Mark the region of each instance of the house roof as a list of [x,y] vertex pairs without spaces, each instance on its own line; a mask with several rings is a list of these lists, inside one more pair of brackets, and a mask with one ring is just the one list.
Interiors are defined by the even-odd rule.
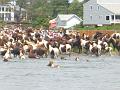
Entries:
[[120,0],[97,0],[97,3],[101,5],[102,6],[115,14],[120,14]]
[[73,17],[76,16],[79,20],[83,20],[81,19],[76,15],[74,14],[58,14],[60,15],[56,16],[60,18],[60,20],[67,21]]
[[103,4],[107,3],[106,4],[112,3],[110,4],[116,4],[120,3],[120,0],[97,0],[97,3]]
[[110,4],[99,4],[108,10],[114,13],[115,14],[120,14],[120,3],[116,4],[112,3],[113,4],[108,3]]
[[[105,8],[111,12],[115,14],[120,14],[120,0],[93,0],[94,1],[98,2],[96,3],[98,4]],[[92,1],[92,0],[88,0],[91,1]]]
[[[60,25],[58,24],[57,27],[67,28],[66,29],[74,26],[80,23],[83,20],[76,15],[74,14],[59,14],[57,17],[57,18],[55,18],[56,22],[59,22],[59,19],[60,19],[60,21],[65,21],[64,25],[62,25],[60,24]],[[67,24],[68,21],[71,20],[72,18],[77,18],[79,20],[74,22],[74,20],[73,21],[74,23],[71,23],[71,24]],[[58,18],[60,18],[58,19]]]

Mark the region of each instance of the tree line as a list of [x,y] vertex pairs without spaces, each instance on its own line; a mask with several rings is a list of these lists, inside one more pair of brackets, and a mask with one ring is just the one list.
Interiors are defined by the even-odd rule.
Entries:
[[[59,14],[75,14],[82,18],[83,16],[83,3],[87,2],[88,1],[90,0],[85,0],[82,2],[77,1],[79,0],[73,0],[73,2],[69,3],[69,1],[67,0],[17,0],[17,3],[20,7],[19,15],[21,12],[21,8],[23,8],[27,10],[28,20],[29,21],[32,23],[33,27],[41,27],[39,26],[48,27],[49,25],[49,20],[53,19],[54,18]],[[0,0],[0,3],[3,3],[1,4],[5,3],[9,1],[12,1],[10,0]]]

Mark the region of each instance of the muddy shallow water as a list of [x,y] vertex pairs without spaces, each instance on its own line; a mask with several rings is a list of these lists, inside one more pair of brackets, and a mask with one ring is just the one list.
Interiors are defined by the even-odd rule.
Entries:
[[50,58],[33,59],[19,60],[17,58],[8,62],[2,62],[4,61],[0,60],[0,90],[119,90],[120,88],[120,57],[118,56],[103,56],[99,57],[91,56],[85,56],[79,55],[79,61],[76,61],[74,60],[76,56],[69,57],[67,56],[66,55],[65,60],[61,60],[58,58],[55,62],[60,65],[60,68],[51,68],[47,66],[45,65],[47,65]]

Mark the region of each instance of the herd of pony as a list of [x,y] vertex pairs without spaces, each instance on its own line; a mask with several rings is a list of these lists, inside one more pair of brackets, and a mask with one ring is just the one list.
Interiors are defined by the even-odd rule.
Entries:
[[4,29],[0,31],[0,54],[4,61],[8,61],[13,58],[18,57],[21,59],[30,58],[39,58],[46,57],[56,58],[60,56],[61,54],[64,55],[66,54],[70,56],[73,52],[81,54],[92,55],[99,56],[107,54],[112,55],[113,53],[111,52],[116,52],[117,55],[120,55],[120,33],[114,33],[110,34],[106,32],[107,33],[103,33],[99,31],[97,31],[91,36],[88,35],[84,33],[80,34],[78,31],[74,32],[66,33],[61,31],[57,32],[52,31],[48,30],[44,30],[38,29],[28,28],[25,30],[21,29],[23,28],[16,28]]

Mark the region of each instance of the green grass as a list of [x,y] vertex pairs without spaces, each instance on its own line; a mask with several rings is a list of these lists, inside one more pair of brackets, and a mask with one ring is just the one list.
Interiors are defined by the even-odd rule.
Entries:
[[120,32],[120,24],[114,24],[116,25],[103,26],[96,27],[98,26],[94,27],[96,26],[82,26],[78,25],[74,28],[77,30],[115,30],[119,32]]

